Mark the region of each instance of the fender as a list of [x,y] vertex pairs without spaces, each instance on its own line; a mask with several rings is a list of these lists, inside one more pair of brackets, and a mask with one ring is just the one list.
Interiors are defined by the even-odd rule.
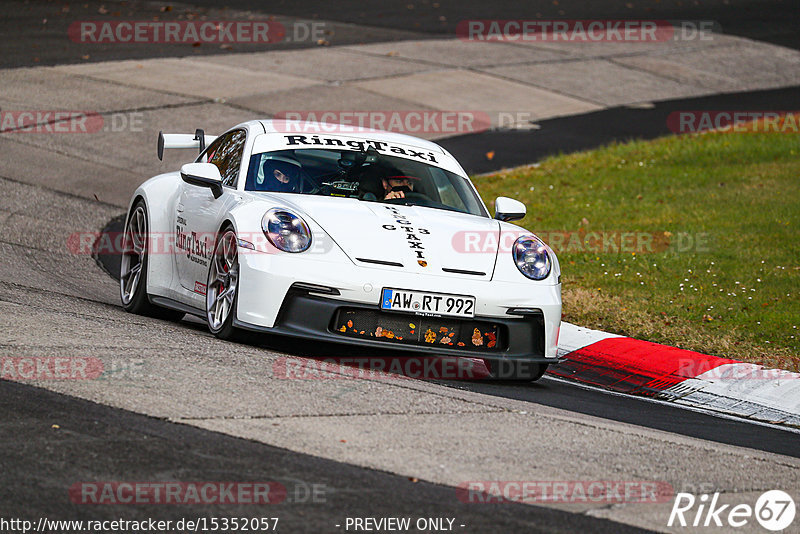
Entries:
[[174,228],[175,200],[181,178],[177,172],[172,172],[153,177],[142,184],[136,189],[128,208],[128,214],[126,218],[126,227],[135,199],[143,198],[147,207],[148,227],[153,240],[160,247],[156,254],[148,254],[147,290],[149,294],[173,297],[172,291],[174,272],[174,260],[173,255],[170,251],[170,238],[174,239]]

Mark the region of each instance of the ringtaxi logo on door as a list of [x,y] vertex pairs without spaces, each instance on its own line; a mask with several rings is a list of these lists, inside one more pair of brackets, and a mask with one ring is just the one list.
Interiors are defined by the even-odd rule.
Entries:
[[720,504],[720,493],[716,492],[712,495],[704,493],[699,496],[682,492],[677,494],[666,526],[695,527],[731,527],[738,528],[753,524],[754,520],[762,527],[770,531],[782,531],[791,525],[795,518],[796,506],[792,497],[786,492],[779,490],[771,490],[760,495],[753,506],[744,503],[736,504]]

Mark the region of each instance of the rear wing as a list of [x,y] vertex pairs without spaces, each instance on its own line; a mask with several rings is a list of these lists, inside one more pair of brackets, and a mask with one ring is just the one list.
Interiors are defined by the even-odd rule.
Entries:
[[206,135],[202,129],[197,129],[194,135],[190,134],[165,134],[160,131],[158,137],[157,153],[159,160],[163,160],[163,154],[165,148],[171,149],[175,148],[188,149],[196,149],[202,152],[206,146],[215,140],[217,136]]

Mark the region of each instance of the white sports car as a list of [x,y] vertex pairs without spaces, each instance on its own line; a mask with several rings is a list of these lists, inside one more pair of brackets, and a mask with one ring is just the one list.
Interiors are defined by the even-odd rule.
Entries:
[[497,197],[493,219],[458,161],[437,144],[406,135],[327,124],[256,119],[237,126],[218,137],[196,134],[159,134],[159,159],[165,148],[196,148],[201,155],[177,171],[153,177],[135,189],[127,214],[120,280],[122,305],[130,312],[167,317],[190,313],[205,319],[212,333],[226,340],[245,330],[417,353],[482,358],[497,377],[501,366],[514,369],[513,379],[537,380],[550,363],[556,363],[561,311],[560,268],[554,252],[533,234],[508,222],[525,216],[525,205],[509,198]]

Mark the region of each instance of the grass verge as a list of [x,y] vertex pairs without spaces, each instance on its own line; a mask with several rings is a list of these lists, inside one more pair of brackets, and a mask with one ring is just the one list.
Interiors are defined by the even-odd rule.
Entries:
[[586,152],[548,158],[540,163],[474,179],[483,199],[491,206],[496,196],[510,196],[526,203],[529,213],[519,224],[539,234],[557,253],[562,267],[564,320],[584,326],[692,350],[796,371],[800,368],[800,134],[713,132],[617,144]]

